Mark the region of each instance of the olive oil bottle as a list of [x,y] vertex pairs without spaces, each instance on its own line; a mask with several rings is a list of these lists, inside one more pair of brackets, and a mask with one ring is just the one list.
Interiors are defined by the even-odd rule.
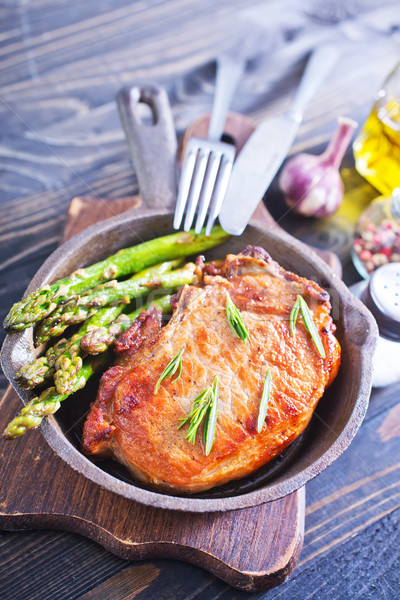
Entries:
[[377,94],[376,99],[369,116],[353,144],[353,149],[357,171],[385,196],[390,196],[395,188],[400,186],[400,64],[392,71]]

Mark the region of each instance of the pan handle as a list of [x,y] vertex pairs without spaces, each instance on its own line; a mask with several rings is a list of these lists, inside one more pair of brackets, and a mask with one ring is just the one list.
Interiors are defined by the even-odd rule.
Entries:
[[[164,88],[153,83],[140,86],[136,86],[123,88],[117,95],[117,102],[121,120],[125,133],[132,163],[137,175],[141,197],[146,207],[159,208],[171,208],[175,205],[177,192],[177,139],[170,106],[167,94]],[[141,121],[139,103],[145,103],[151,108],[153,123],[149,125]]]

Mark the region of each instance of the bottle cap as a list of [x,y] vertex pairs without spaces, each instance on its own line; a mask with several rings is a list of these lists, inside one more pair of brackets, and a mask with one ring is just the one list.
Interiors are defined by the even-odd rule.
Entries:
[[389,263],[377,269],[372,275],[370,279],[363,298],[364,302],[376,319],[381,336],[394,341],[400,341],[400,263]]

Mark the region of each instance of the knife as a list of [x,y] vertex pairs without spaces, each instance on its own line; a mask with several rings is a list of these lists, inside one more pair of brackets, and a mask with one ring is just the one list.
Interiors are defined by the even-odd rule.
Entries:
[[245,145],[234,164],[229,183],[219,217],[220,224],[225,231],[233,235],[240,235],[244,230],[257,206],[262,199],[280,166],[287,155],[301,123],[305,107],[338,59],[339,53],[337,46],[330,43],[325,43],[316,48],[313,52],[308,62],[299,86],[289,108],[282,116],[262,121]]

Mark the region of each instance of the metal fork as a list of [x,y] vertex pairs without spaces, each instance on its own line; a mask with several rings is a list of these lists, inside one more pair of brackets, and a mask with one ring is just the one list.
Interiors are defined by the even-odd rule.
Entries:
[[206,229],[206,235],[210,234],[213,224],[219,213],[226,191],[235,155],[235,149],[233,145],[220,141],[224,128],[226,117],[239,81],[245,66],[246,61],[224,55],[217,59],[217,65],[216,88],[207,139],[190,138],[184,157],[177,198],[174,221],[174,228],[179,230],[186,207],[186,215],[183,228],[185,232],[191,228],[197,208],[198,212],[195,227],[195,232],[200,233],[205,221],[209,209],[209,214]]

